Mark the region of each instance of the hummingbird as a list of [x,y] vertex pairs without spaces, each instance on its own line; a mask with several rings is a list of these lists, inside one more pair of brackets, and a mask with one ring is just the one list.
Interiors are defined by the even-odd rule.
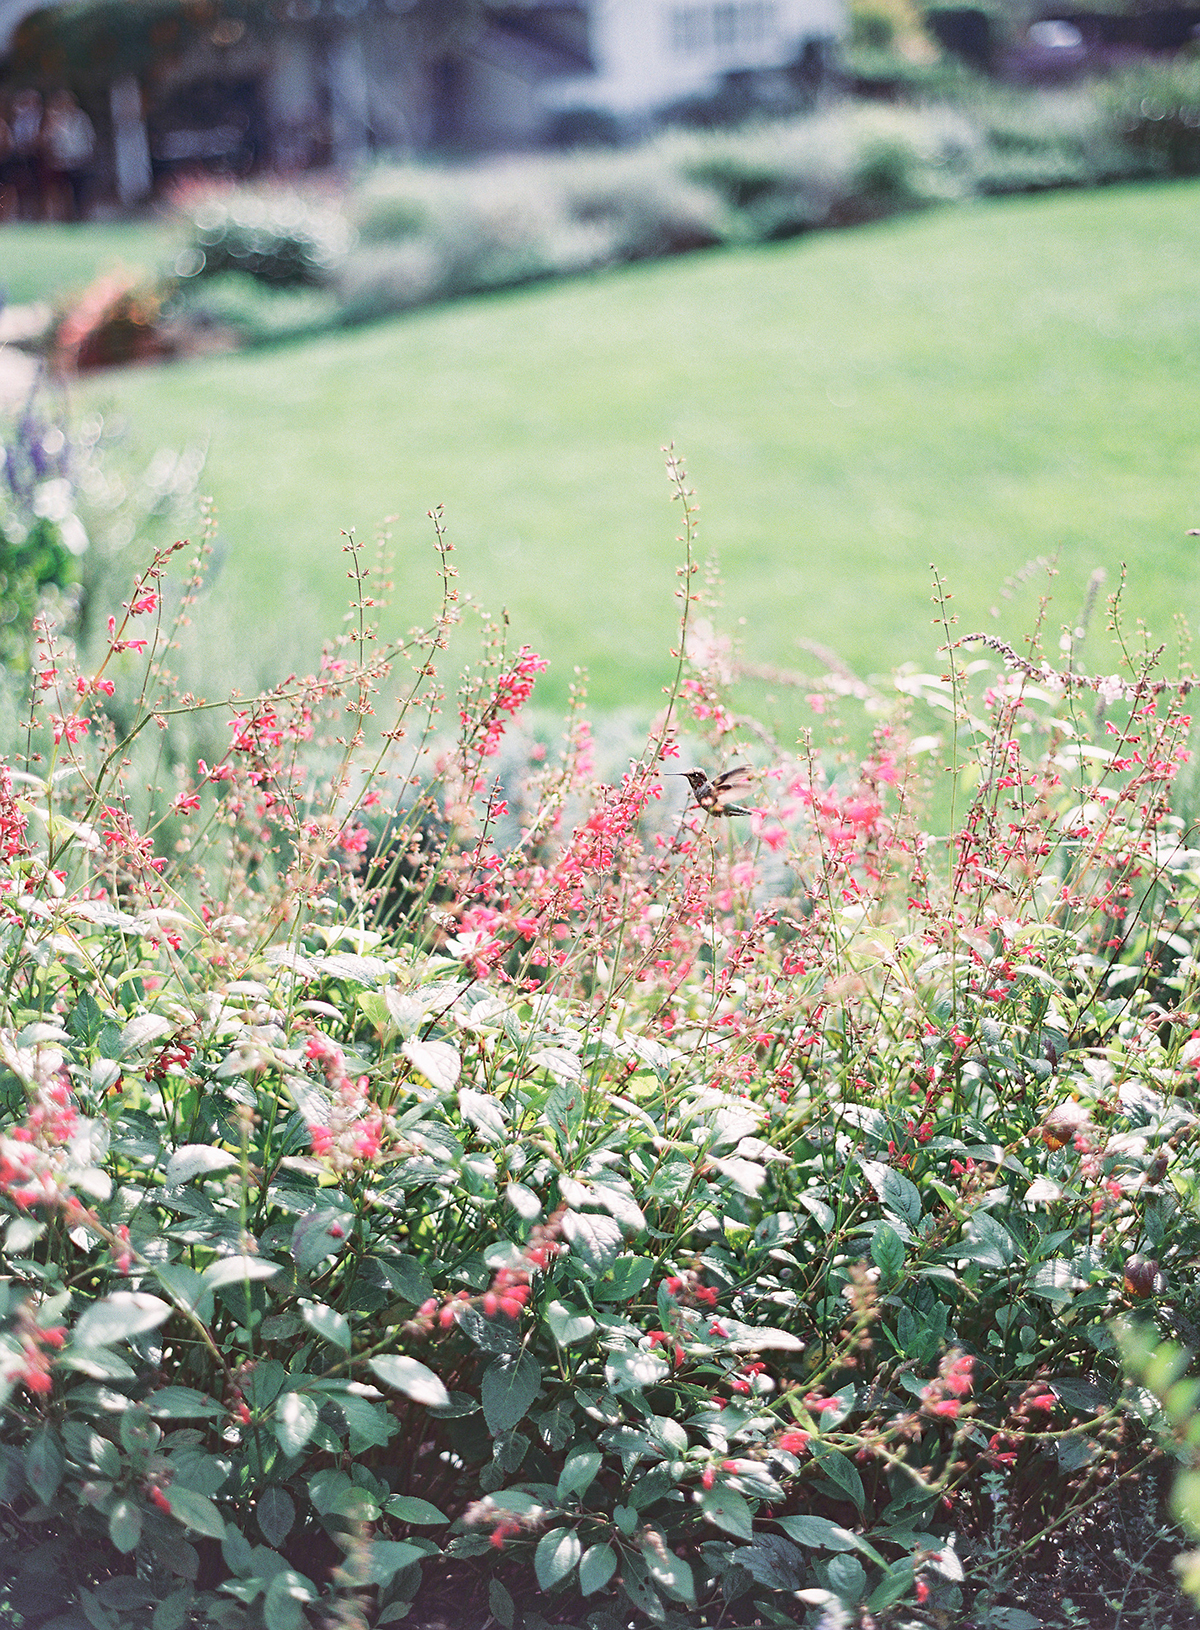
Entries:
[[737,789],[749,782],[752,773],[747,767],[734,767],[715,776],[710,781],[704,771],[697,769],[681,772],[667,772],[687,778],[697,805],[707,814],[722,817],[753,815],[753,810],[728,801]]

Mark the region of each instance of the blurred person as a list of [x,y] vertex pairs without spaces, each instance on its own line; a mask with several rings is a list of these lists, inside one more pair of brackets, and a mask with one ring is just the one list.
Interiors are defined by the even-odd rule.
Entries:
[[15,181],[14,145],[10,125],[4,111],[0,111],[0,222],[16,219],[19,211],[19,196]]
[[47,102],[40,132],[40,150],[44,181],[43,192],[46,217],[52,219],[83,220],[85,212],[85,196],[95,150],[95,132],[91,121],[69,89],[54,92]]
[[10,180],[17,193],[17,211],[20,218],[28,220],[40,219],[42,214],[40,140],[43,112],[42,98],[36,90],[28,88],[17,92],[12,98],[8,123],[12,142]]

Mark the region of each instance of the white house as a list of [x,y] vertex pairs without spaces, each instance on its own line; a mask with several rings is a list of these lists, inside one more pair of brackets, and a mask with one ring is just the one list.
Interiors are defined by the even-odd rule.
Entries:
[[823,52],[846,32],[846,10],[843,0],[595,0],[587,7],[589,44],[594,73],[551,83],[543,94],[547,105],[558,109],[587,108],[625,120],[650,118],[665,109],[718,95],[729,78],[762,76],[795,70],[812,58],[814,48]]
[[161,179],[201,171],[239,175],[350,165],[374,151],[479,153],[516,150],[598,134],[633,137],[664,115],[723,99],[725,113],[796,104],[811,86],[845,22],[844,0],[520,0],[480,5],[471,28],[441,32],[422,25],[422,0],[213,0],[201,7],[183,0],[142,0],[127,8],[118,0],[0,0],[0,93],[28,83],[45,92],[65,84],[76,93],[97,126],[99,186],[131,204]]

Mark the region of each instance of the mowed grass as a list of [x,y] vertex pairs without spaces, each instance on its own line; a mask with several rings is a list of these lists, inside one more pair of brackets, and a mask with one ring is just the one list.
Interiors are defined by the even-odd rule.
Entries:
[[156,274],[169,261],[182,237],[180,226],[170,222],[149,221],[75,224],[9,223],[0,226],[0,298],[6,305],[46,300],[53,302],[78,293],[97,277],[118,268]]
[[[983,627],[1015,638],[1033,622],[1044,573],[1004,598],[1004,580],[1040,555],[1058,562],[1049,646],[1075,617],[1091,571],[1128,569],[1127,608],[1163,638],[1198,599],[1200,565],[1188,529],[1200,519],[1200,185],[1190,183],[995,201],[765,248],[694,256],[457,304],[274,351],[111,375],[85,385],[86,402],[117,404],[145,448],[205,439],[221,530],[222,567],[202,624],[228,663],[307,664],[322,635],[338,630],[347,595],[341,534],[395,514],[396,594],[384,627],[393,632],[425,619],[437,600],[428,509],[443,504],[461,583],[554,663],[538,694],[560,700],[577,664],[590,668],[595,702],[649,709],[671,673],[680,510],[672,506],[660,448],[671,442],[684,454],[701,502],[702,542],[718,552],[726,584],[724,617],[754,662],[794,665],[798,636],[826,643],[864,674],[909,661],[935,669],[931,562],[953,592],[959,633]],[[1113,664],[1097,636],[1087,655],[1106,670]]]

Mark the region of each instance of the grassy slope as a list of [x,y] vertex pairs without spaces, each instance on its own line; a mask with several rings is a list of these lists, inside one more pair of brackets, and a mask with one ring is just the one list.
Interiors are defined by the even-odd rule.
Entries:
[[156,272],[169,258],[171,248],[179,239],[178,227],[155,222],[101,223],[83,226],[22,223],[0,225],[0,297],[6,303],[19,304],[77,292],[99,275],[118,267]]
[[743,617],[746,652],[759,661],[790,662],[798,633],[832,644],[860,670],[878,672],[907,659],[932,663],[929,562],[945,570],[964,629],[1027,627],[1038,588],[1001,600],[1002,580],[1031,557],[1057,553],[1062,571],[1053,623],[1072,618],[1090,570],[1130,562],[1129,605],[1162,634],[1195,597],[1197,573],[1187,527],[1199,523],[1200,259],[1195,250],[1200,185],[1178,185],[994,202],[758,250],[718,253],[455,305],[273,352],[110,376],[87,386],[90,400],[116,400],[146,442],[210,437],[209,483],[218,501],[227,556],[215,601],[234,610],[242,655],[280,645],[299,662],[337,622],[345,588],[338,533],[397,513],[397,628],[425,617],[434,594],[425,510],[444,502],[464,584],[513,614],[514,635],[552,656],[560,694],[576,662],[591,667],[597,702],[649,704],[669,673],[678,510],[670,508],[659,447],[671,440],[686,454],[702,503],[703,540],[721,555],[729,619]]

